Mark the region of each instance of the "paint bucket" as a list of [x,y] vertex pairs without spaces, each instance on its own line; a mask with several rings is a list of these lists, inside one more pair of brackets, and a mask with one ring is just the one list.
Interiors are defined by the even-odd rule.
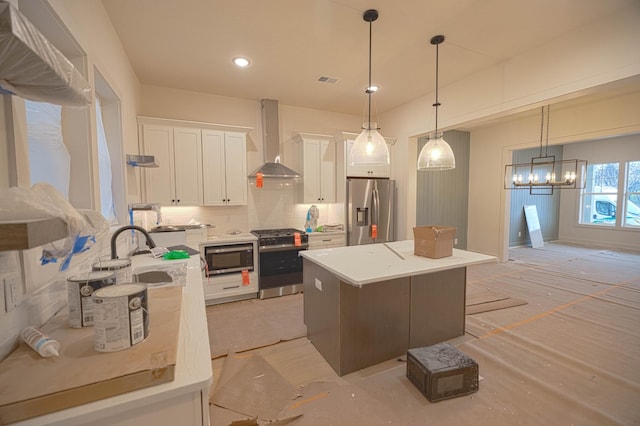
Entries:
[[147,286],[142,283],[124,283],[113,286],[105,287],[93,293],[94,310],[94,326],[95,332],[94,347],[97,352],[112,352],[126,349],[141,342],[147,338],[149,333],[149,320]]
[[116,278],[114,273],[107,271],[94,271],[76,275],[67,279],[68,310],[69,314],[69,326],[73,328],[80,328],[93,325],[94,321],[93,304],[92,295],[96,290],[116,284]]
[[116,283],[132,282],[132,273],[131,260],[126,258],[122,259],[113,259],[97,260],[92,266],[92,271],[108,271],[112,272],[116,274]]

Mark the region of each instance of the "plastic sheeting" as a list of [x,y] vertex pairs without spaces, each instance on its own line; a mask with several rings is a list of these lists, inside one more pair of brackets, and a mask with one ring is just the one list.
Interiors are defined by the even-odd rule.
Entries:
[[91,87],[70,61],[43,36],[34,25],[29,22],[17,9],[8,3],[0,1],[0,93],[11,93],[27,99],[67,106],[86,106],[90,104]]
[[0,191],[0,221],[11,221],[37,219],[52,217],[60,218],[66,222],[68,229],[68,237],[61,241],[44,245],[41,260],[42,264],[52,263],[61,260],[59,270],[64,271],[69,267],[73,255],[87,250],[93,246],[99,236],[105,237],[110,229],[106,220],[100,214],[89,212],[81,213],[72,206],[55,187],[46,183],[37,183],[30,188],[12,187]]
[[68,200],[70,181],[71,157],[63,139],[61,115],[62,106],[26,100],[25,103],[27,123],[27,131],[29,147],[29,170],[32,183],[43,182],[51,184]]

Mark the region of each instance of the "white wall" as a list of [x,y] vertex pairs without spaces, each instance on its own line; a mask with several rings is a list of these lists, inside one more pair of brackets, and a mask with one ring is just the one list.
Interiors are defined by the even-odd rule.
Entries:
[[[141,105],[140,83],[132,68],[127,56],[117,35],[100,0],[49,0],[49,3],[87,55],[87,79],[91,86],[95,88],[94,79],[94,66],[98,70],[120,100],[120,105],[123,135],[123,153],[138,153],[137,118]],[[123,171],[126,185],[125,189],[128,202],[140,201],[139,171],[133,167],[128,167]],[[97,143],[95,137],[95,113],[92,114],[90,142],[94,148]],[[98,195],[99,183],[96,178],[93,183],[94,193]],[[97,172],[97,156],[94,155],[92,169]]]
[[[505,238],[505,199],[501,191],[503,167],[508,161],[504,157],[507,153],[502,147],[518,141],[537,140],[533,137],[507,140],[506,135],[494,132],[498,140],[484,137],[486,130],[475,131],[475,126],[506,116],[606,89],[608,84],[640,75],[640,51],[637,44],[640,39],[640,1],[615,15],[604,17],[597,23],[574,30],[548,44],[539,46],[499,65],[491,67],[440,89],[439,123],[443,130],[452,129],[471,130],[470,188],[468,249],[500,256],[505,259],[508,245]],[[382,126],[384,135],[399,138],[393,149],[392,177],[398,181],[398,238],[410,238],[416,215],[416,137],[433,131],[434,121],[433,94],[420,98],[386,113],[378,120]],[[611,135],[628,130],[623,128],[611,128],[603,117],[595,117],[594,122],[577,116],[578,122],[566,122],[567,136],[586,135],[593,137],[599,133]],[[635,111],[600,109],[595,114],[616,114],[624,116],[627,126],[636,127],[640,124],[637,105]],[[558,127],[559,134],[565,131]]]
[[[252,128],[247,137],[247,171],[251,172],[264,163],[261,111],[260,101],[240,99],[195,92],[142,85],[142,108],[140,115],[247,127]],[[183,223],[191,218],[200,222],[216,225],[214,233],[222,233],[234,229],[244,230],[278,227],[303,227],[308,206],[296,204],[295,187],[291,185],[292,181],[267,179],[263,188],[259,189],[250,181],[248,206],[216,207],[163,208],[163,215],[166,220],[176,223]],[[359,132],[361,118],[356,116],[291,106],[279,103],[280,136],[280,151],[282,162],[291,165],[294,161],[294,143],[291,138],[301,132],[334,135],[339,132]],[[335,205],[320,205],[320,223],[342,223],[342,207]]]
[[[48,13],[49,5],[72,36],[76,40],[87,55],[87,79],[93,87],[94,82],[93,71],[95,66],[108,82],[120,99],[122,116],[124,152],[137,152],[137,129],[136,118],[140,105],[140,90],[138,82],[100,0],[52,0],[44,3],[43,13]],[[67,277],[89,264],[92,259],[108,251],[108,241],[100,241],[96,247],[78,257],[72,264],[72,270],[58,273],[58,264],[41,266],[39,262],[41,249],[32,249],[24,252],[22,261],[17,252],[0,253],[0,264],[2,271],[15,270],[19,273],[25,293],[21,304],[8,314],[0,314],[0,360],[17,344],[17,337],[20,329],[28,324],[40,325],[66,302],[64,286]],[[2,167],[0,182],[2,188],[12,185],[28,186],[28,149],[26,139],[26,127],[24,123],[24,107],[20,98],[6,96],[2,98],[4,114],[0,115],[0,165],[6,163],[17,170],[17,178],[12,182],[7,168]],[[127,168],[126,172],[128,195],[132,201],[140,197],[135,172]],[[85,135],[88,144],[95,147],[95,123],[91,122],[91,135]],[[10,152],[8,138],[17,139],[16,152]],[[97,157],[91,160],[93,170],[97,172]],[[24,265],[24,278],[18,265],[21,261]],[[92,184],[97,195],[97,180]],[[94,111],[89,116],[96,117]]]
[[[538,146],[540,135],[540,110],[514,115],[510,119],[475,128],[471,134],[471,151],[469,217],[469,249],[496,254],[500,253],[506,257],[506,253],[499,251],[499,243],[508,246],[508,190],[504,190],[504,165],[511,163],[511,151]],[[574,101],[552,105],[550,116],[549,145],[565,144],[563,158],[568,159],[574,158],[585,159],[580,144],[574,147],[573,143],[631,133],[640,133],[640,91],[630,94],[616,96],[582,104]],[[579,238],[574,234],[566,234],[572,213],[565,208],[572,203],[567,200],[569,190],[564,190],[561,196],[561,206],[560,239],[570,241]],[[620,149],[627,149],[629,158],[637,157],[637,151],[640,147],[639,139],[631,139],[634,143],[627,143]],[[628,247],[633,236],[629,234],[617,240],[621,247]],[[601,146],[594,152],[606,151],[611,141],[606,139],[596,144]],[[579,191],[572,191],[575,197]]]
[[[579,212],[579,191],[563,191],[561,195],[559,240],[579,244],[622,248],[640,251],[640,229],[605,229],[598,227],[578,224]],[[564,158],[576,158],[587,160],[589,164],[626,161],[640,161],[640,134],[636,134],[614,138],[566,145],[564,149]]]

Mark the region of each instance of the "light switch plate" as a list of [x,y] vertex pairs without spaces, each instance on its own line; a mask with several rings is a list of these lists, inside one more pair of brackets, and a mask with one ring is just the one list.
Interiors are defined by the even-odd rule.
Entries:
[[322,282],[318,279],[316,277],[315,282],[315,287],[320,291],[322,291]]

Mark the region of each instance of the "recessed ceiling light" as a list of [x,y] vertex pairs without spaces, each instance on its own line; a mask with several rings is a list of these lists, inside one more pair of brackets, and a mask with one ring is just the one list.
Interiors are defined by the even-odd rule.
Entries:
[[249,59],[248,59],[244,57],[234,57],[233,60],[234,64],[242,68],[247,67],[250,63]]

